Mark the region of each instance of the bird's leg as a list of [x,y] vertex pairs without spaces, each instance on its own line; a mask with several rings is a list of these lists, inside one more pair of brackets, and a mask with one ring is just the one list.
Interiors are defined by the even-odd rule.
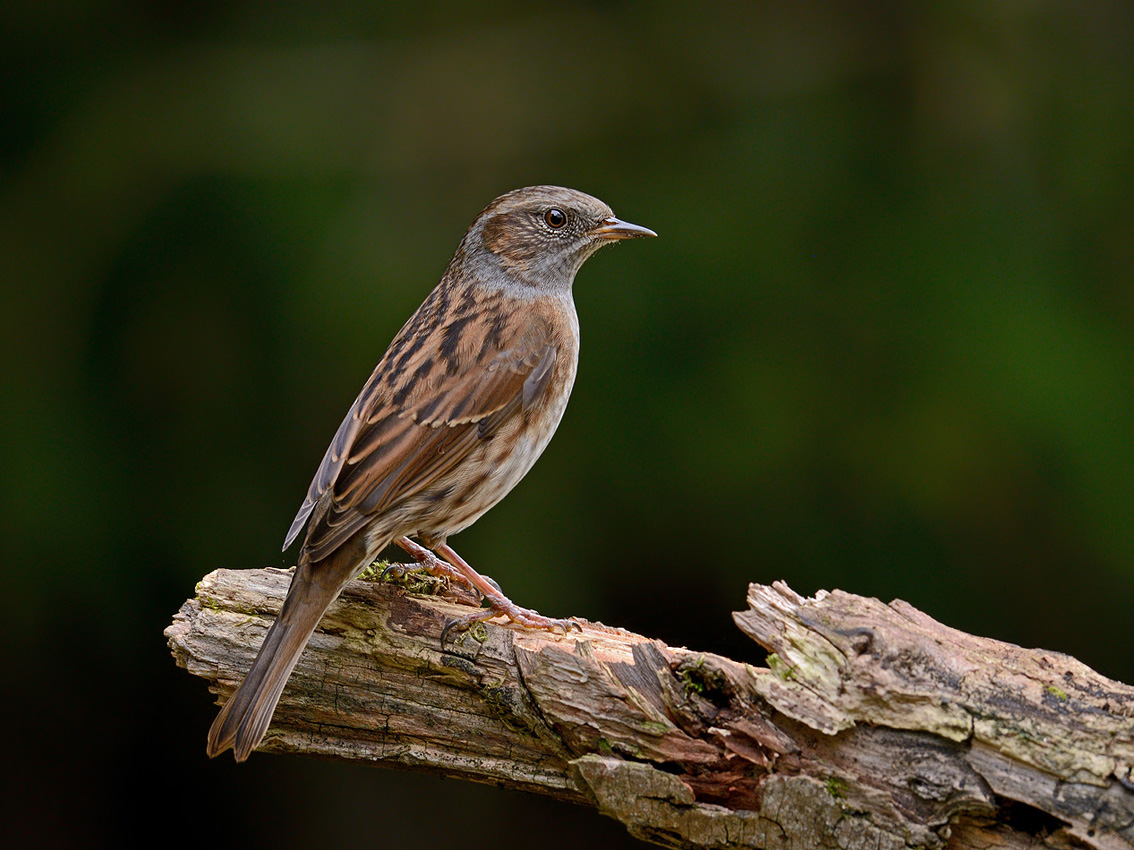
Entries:
[[481,575],[466,562],[447,543],[437,547],[437,551],[462,578],[482,594],[491,607],[453,620],[446,625],[442,637],[442,646],[450,629],[465,630],[477,622],[499,615],[505,616],[511,621],[524,627],[554,631],[560,629],[565,633],[574,628],[581,631],[581,626],[576,620],[548,618],[530,609],[521,608],[508,599],[493,580]]
[[[458,570],[426,548],[405,536],[401,536],[394,541],[396,545],[403,549],[421,565],[418,569],[423,570],[431,575],[448,579],[472,586],[471,582]],[[399,576],[415,571],[399,564],[391,564],[382,573],[383,579],[388,573]],[[478,589],[473,585],[474,590]]]

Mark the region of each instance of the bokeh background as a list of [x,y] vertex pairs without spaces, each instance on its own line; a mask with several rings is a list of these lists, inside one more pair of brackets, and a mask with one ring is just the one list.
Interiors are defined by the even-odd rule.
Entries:
[[161,632],[201,576],[218,567],[290,566],[280,543],[332,432],[391,337],[436,281],[468,223],[497,193],[541,181],[593,192],[662,238],[608,249],[586,265],[575,287],[584,340],[579,380],[560,432],[529,478],[455,544],[518,601],[552,615],[582,615],[736,658],[759,657],[730,624],[750,581],[784,580],[803,594],[830,587],[908,602],[963,630],[1070,653],[1115,679],[1134,682],[1134,10],[1126,2],[748,3],[119,3],[13,1],[0,9],[0,374],[3,380],[0,629],[5,687],[0,821],[12,846],[117,846],[127,840],[289,847],[555,845],[636,847],[616,823],[537,798],[425,776],[260,755],[241,766],[204,758],[205,732],[216,710],[204,684],[173,665]]

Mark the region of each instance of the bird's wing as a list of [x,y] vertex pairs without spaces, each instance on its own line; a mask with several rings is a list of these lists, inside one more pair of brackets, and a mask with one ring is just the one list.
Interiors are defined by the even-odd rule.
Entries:
[[368,381],[333,439],[313,480],[306,499],[290,529],[285,547],[295,538],[320,499],[328,499],[310,528],[304,547],[311,560],[321,561],[380,512],[444,480],[478,442],[488,438],[512,417],[535,404],[547,387],[559,350],[549,321],[536,316],[503,344],[501,338],[507,323],[452,320],[425,332],[425,342],[412,345],[409,359],[396,358],[398,349],[393,345]]

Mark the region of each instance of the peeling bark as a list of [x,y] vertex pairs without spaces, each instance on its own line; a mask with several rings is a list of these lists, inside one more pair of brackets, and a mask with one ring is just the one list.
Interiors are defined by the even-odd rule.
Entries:
[[[585,623],[582,632],[556,636],[488,623],[439,646],[440,630],[472,600],[450,590],[443,596],[418,595],[392,583],[357,580],[328,611],[289,681],[262,749],[359,760],[520,788],[591,806],[625,824],[632,834],[662,846],[708,848],[1134,848],[1134,688],[1107,679],[1068,656],[968,635],[944,626],[903,602],[884,603],[838,591],[803,599],[781,583],[749,586],[748,610],[733,615],[739,627],[769,652],[766,669],[661,643],[626,631]],[[288,588],[288,572],[219,570],[205,578],[165,632],[176,660],[226,698],[245,673]]]

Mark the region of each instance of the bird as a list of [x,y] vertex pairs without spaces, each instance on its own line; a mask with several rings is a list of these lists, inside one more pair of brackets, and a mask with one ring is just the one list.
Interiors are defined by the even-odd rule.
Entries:
[[549,618],[511,603],[495,582],[473,570],[446,542],[493,507],[522,479],[551,440],[564,412],[578,370],[579,326],[571,287],[582,264],[602,246],[621,240],[657,236],[651,229],[620,220],[603,201],[574,189],[544,185],[516,189],[493,200],[472,222],[436,287],[395,336],[340,425],[317,470],[283,545],[285,552],[306,524],[307,530],[286,597],[245,678],[223,706],[207,734],[207,755],[212,758],[231,748],[240,763],[263,741],[285,684],[324,613],[348,583],[390,544],[397,544],[429,572],[466,582],[482,595],[488,606],[447,625],[465,628],[478,620],[501,616],[523,628],[566,630],[574,621]]

